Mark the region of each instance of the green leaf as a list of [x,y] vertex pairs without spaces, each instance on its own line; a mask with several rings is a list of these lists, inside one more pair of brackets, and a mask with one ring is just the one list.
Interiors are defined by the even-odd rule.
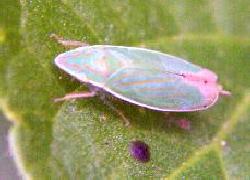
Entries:
[[194,160],[187,163],[187,167],[181,169],[171,176],[171,179],[183,179],[187,178],[194,179],[206,179],[209,177],[212,179],[225,179],[225,173],[223,170],[222,163],[217,151],[212,149],[206,148],[206,151],[199,154],[197,153]]
[[[35,179],[98,179],[147,177],[177,179],[185,177],[202,178],[211,177],[219,179],[243,178],[250,177],[249,140],[247,135],[249,131],[250,94],[249,58],[250,40],[246,37],[249,36],[247,0],[235,1],[182,1],[162,1],[154,0],[146,1],[136,0],[120,1],[116,0],[74,1],[65,0],[45,1],[34,0],[17,2],[17,1],[0,2],[1,9],[0,36],[1,53],[0,58],[0,104],[4,112],[15,123],[10,133],[11,146],[18,166],[23,175]],[[119,115],[106,106],[98,97],[92,99],[66,102],[62,104],[53,102],[53,98],[62,96],[66,93],[84,88],[79,82],[71,80],[69,76],[62,73],[53,65],[53,58],[66,50],[61,47],[48,37],[52,32],[70,39],[84,40],[91,44],[111,44],[133,46],[143,46],[188,59],[194,63],[210,69],[217,73],[224,88],[232,91],[232,98],[223,98],[213,107],[207,111],[188,113],[181,113],[169,116],[163,113],[140,108],[134,105],[113,98],[109,100],[131,121],[131,129],[124,126]],[[135,139],[144,141],[150,146],[151,160],[145,164],[136,161],[129,155],[128,144]],[[191,130],[180,129],[174,120],[178,118],[188,118],[191,124]]]

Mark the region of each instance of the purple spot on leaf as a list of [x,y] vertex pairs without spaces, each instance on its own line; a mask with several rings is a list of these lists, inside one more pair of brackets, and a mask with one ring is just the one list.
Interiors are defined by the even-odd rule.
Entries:
[[150,159],[150,149],[148,145],[145,142],[137,140],[136,141],[132,141],[129,146],[129,151],[131,155],[135,159],[140,162],[145,163],[149,161]]

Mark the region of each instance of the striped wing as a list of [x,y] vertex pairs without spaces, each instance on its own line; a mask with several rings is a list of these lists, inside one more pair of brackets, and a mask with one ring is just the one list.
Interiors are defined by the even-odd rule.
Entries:
[[[208,108],[210,106],[217,100],[218,96],[217,88],[216,90],[208,86],[207,90],[210,91],[209,98],[201,92],[197,85],[197,82],[193,85],[182,77],[173,73],[166,72],[153,70],[149,70],[134,68],[125,68],[118,71],[111,76],[104,85],[110,89],[106,89],[109,91],[119,98],[120,98],[147,108],[164,111],[194,111]],[[205,92],[207,87],[202,87]]]
[[192,64],[180,58],[161,53],[157,51],[147,49],[130,47],[117,46],[99,45],[92,46],[82,47],[76,49],[70,50],[56,57],[55,62],[56,65],[71,75],[84,82],[91,82],[103,83],[116,71],[123,68],[133,68],[135,67],[143,69],[150,69],[174,72],[178,73],[183,72],[187,72],[198,73],[201,69],[200,67]]

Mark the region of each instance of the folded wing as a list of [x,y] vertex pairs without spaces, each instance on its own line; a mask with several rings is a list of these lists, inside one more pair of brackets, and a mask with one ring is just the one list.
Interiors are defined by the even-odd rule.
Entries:
[[[205,109],[212,105],[218,98],[218,94],[217,90],[212,88],[208,85],[204,87],[202,91],[197,87],[197,81],[192,86],[192,82],[187,82],[187,80],[183,77],[174,73],[152,70],[148,70],[137,68],[125,68],[118,71],[111,76],[108,80],[105,85],[109,89],[106,89],[119,98],[135,103],[141,106],[157,110],[166,111],[193,111]],[[209,98],[203,92],[207,90],[210,91]]]

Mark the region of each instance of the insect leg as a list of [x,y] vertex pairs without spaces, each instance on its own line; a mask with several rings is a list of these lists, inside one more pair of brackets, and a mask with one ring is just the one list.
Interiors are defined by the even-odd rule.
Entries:
[[220,93],[220,95],[225,96],[231,96],[231,92],[229,91],[222,90],[218,93]]
[[103,101],[105,105],[106,105],[112,110],[118,114],[122,119],[125,126],[129,127],[130,126],[130,122],[123,113],[124,112],[122,112],[115,107],[112,103],[105,98],[105,96],[101,95],[100,96],[100,97]]
[[58,43],[67,48],[75,48],[79,47],[88,46],[90,45],[88,44],[87,43],[75,40],[67,40],[62,37],[59,36],[55,34],[51,34],[50,37],[51,38],[55,39]]
[[225,96],[231,96],[231,92],[229,91],[224,90],[222,86],[219,86],[219,91],[220,95]]
[[90,91],[92,92],[81,92],[69,93],[64,96],[65,97],[59,98],[54,99],[54,103],[55,102],[63,101],[73,99],[84,98],[88,98],[93,97],[97,94],[96,93],[95,91]]

